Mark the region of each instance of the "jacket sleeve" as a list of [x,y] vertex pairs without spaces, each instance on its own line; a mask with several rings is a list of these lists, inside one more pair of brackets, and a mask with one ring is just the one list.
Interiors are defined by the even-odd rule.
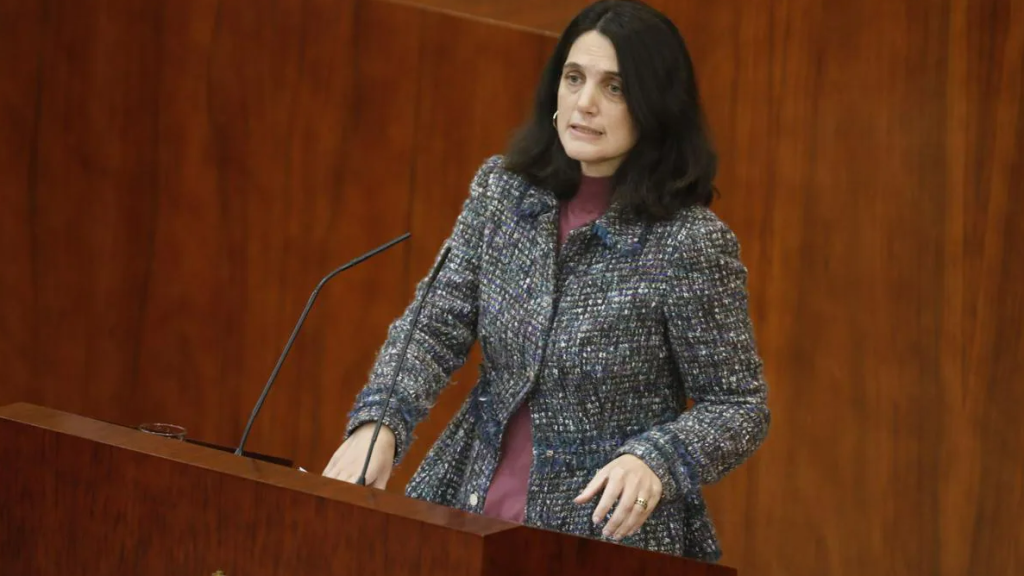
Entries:
[[[423,419],[454,371],[462,365],[476,336],[478,309],[478,269],[487,214],[487,192],[489,177],[500,163],[499,156],[488,160],[477,172],[470,187],[470,193],[445,244],[450,248],[450,253],[423,304],[384,422],[396,435],[396,462],[401,460],[411,443],[413,427]],[[389,328],[386,340],[378,353],[367,384],[357,397],[346,428],[346,439],[358,426],[380,419],[389,383],[399,364],[402,344],[410,328],[411,315],[418,302],[424,299],[426,278],[418,283],[413,301]],[[441,250],[433,266],[438,266]]]
[[747,272],[739,258],[739,245],[733,233],[711,213],[709,218],[697,218],[684,233],[684,244],[669,273],[670,283],[666,316],[670,346],[688,396],[695,403],[675,420],[657,426],[626,442],[616,455],[632,454],[644,460],[663,481],[663,499],[670,500],[718,480],[750,456],[765,438],[770,420],[770,413],[766,403],[767,390],[749,315],[746,287]]

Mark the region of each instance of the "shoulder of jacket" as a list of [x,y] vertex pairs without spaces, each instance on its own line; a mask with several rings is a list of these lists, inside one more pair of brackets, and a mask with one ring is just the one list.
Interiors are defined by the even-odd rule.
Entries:
[[676,252],[684,255],[696,252],[710,251],[738,256],[739,250],[739,244],[736,235],[728,225],[713,211],[709,207],[697,205],[684,208],[670,221],[665,223],[669,229],[669,242],[675,245]]
[[499,205],[509,203],[513,198],[517,197],[519,192],[529,187],[529,183],[521,176],[508,170],[504,166],[504,155],[494,155],[485,160],[474,176],[471,193],[475,195],[481,195],[488,204]]

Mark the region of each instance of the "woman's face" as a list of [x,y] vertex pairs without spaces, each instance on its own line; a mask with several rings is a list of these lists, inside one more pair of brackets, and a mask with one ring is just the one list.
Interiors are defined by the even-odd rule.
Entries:
[[625,101],[615,49],[610,40],[599,32],[591,31],[580,36],[571,47],[564,65],[558,91],[558,112],[556,120],[556,129],[564,149],[569,157],[580,162],[583,174],[589,176],[612,176],[637,141],[637,134]]

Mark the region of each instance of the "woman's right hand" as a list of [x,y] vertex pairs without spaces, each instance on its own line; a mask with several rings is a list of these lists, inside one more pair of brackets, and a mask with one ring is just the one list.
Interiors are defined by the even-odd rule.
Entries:
[[[376,423],[368,423],[359,427],[342,444],[335,452],[323,473],[324,476],[347,482],[353,483],[357,481],[362,470],[373,432]],[[366,475],[365,481],[367,486],[384,489],[391,474],[395,455],[396,441],[394,433],[386,426],[382,425]]]

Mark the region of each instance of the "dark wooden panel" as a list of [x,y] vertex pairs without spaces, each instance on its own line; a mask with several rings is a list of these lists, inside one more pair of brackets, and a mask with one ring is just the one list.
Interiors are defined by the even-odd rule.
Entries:
[[0,257],[3,261],[0,271],[0,298],[3,308],[0,318],[0,365],[5,366],[5,375],[0,381],[0,402],[17,397],[29,398],[34,363],[33,350],[34,301],[33,274],[33,244],[35,236],[32,224],[37,185],[34,167],[37,161],[38,140],[36,111],[40,68],[40,46],[43,40],[42,30],[45,25],[46,3],[0,0],[0,87]]
[[[34,360],[31,383],[25,380],[13,386],[27,397],[51,403],[100,406],[99,416],[112,416],[123,407],[130,392],[141,295],[144,290],[148,250],[147,233],[153,224],[154,195],[139,192],[153,187],[156,132],[155,116],[149,104],[156,100],[155,47],[152,9],[126,3],[101,15],[84,3],[50,2],[40,4],[42,20],[37,30],[36,53],[23,55],[37,65],[30,106],[10,111],[10,118],[33,118],[31,156],[18,170],[28,175],[29,186],[7,192],[25,195],[32,209],[26,214],[11,213],[7,218],[26,218],[33,240],[19,248],[30,256],[11,274],[31,283],[30,299],[8,301],[8,305],[33,312],[32,320],[25,330],[13,335],[19,352]],[[76,386],[61,386],[66,381],[77,382]]]
[[[353,98],[345,111],[351,123],[340,150],[345,163],[333,166],[342,184],[335,192],[341,202],[332,216],[331,237],[324,240],[336,249],[356,242],[361,235],[369,235],[378,244],[410,229],[410,207],[416,130],[418,36],[416,12],[396,10],[383,3],[356,3],[352,58],[329,66],[343,77],[352,76]],[[313,326],[323,326],[322,331],[304,337],[306,350],[317,350],[318,362],[297,364],[303,370],[291,379],[290,395],[301,400],[289,406],[278,404],[265,424],[268,436],[273,437],[282,426],[293,427],[298,435],[283,438],[279,446],[281,453],[292,454],[310,470],[322,470],[342,438],[348,409],[365,382],[371,364],[391,322],[406,306],[409,250],[428,241],[416,233],[408,242],[349,272],[319,305]],[[346,255],[328,268],[350,258]],[[363,242],[360,251],[370,248]]]
[[[9,419],[0,418],[0,454],[20,472],[0,487],[5,516],[0,525],[0,554],[6,571],[21,574],[210,574],[219,569],[228,574],[270,574],[293,573],[347,574],[360,569],[367,574],[399,573],[380,570],[391,558],[409,574],[478,574],[480,548],[472,541],[509,525],[373,490],[357,488],[320,477],[70,416],[23,405],[0,408]],[[405,534],[418,533],[421,546],[412,546]],[[433,566],[418,561],[423,557],[435,558]]]
[[[416,40],[402,14],[385,15],[374,5],[331,1],[321,3],[335,12],[345,5],[351,13],[340,20],[328,14],[310,15],[316,20],[321,56],[303,66],[311,76],[296,83],[296,89],[310,102],[294,104],[295,119],[307,136],[310,148],[295,146],[288,152],[296,163],[287,197],[305,199],[282,208],[289,225],[270,237],[285,240],[302,239],[268,266],[266,283],[287,283],[273,322],[259,333],[267,363],[253,363],[249,349],[241,350],[235,365],[246,369],[249,395],[232,406],[247,413],[309,294],[321,275],[359,254],[410,229],[408,211],[414,123]],[[340,440],[348,408],[362,384],[389,323],[403,307],[408,246],[394,249],[336,278],[322,293],[253,434],[253,447],[269,453],[285,454],[310,470],[320,470]],[[271,284],[257,284],[246,287],[246,293],[259,297],[237,321],[259,314]],[[227,438],[236,438],[241,425],[226,430]],[[308,39],[303,48],[308,58],[312,51]]]
[[558,35],[575,14],[593,1],[589,0],[561,0],[554,2],[542,0],[388,0],[430,11],[472,20],[479,24],[518,28],[546,35]]
[[941,328],[941,406],[943,414],[939,451],[939,558],[948,574],[967,569],[991,573],[1018,573],[1024,571],[1024,537],[1019,520],[1024,514],[1024,432],[1017,407],[1024,403],[1020,374],[1024,371],[1024,273],[1018,264],[1024,239],[1024,63],[1024,2],[969,2],[961,0],[950,6],[946,139],[945,242],[942,256],[949,264],[941,286],[945,297]]
[[[957,106],[970,118],[1002,99],[1004,109],[1020,108],[1020,86],[1005,82],[970,104],[957,101],[967,85],[955,76],[957,65],[988,76],[991,58],[967,47],[957,35],[993,29],[994,47],[1020,77],[1023,28],[1011,34],[1004,2],[966,11],[923,2],[871,4],[797,2],[771,17],[773,35],[763,45],[761,62],[773,75],[760,83],[740,75],[734,83],[740,110],[715,124],[740,147],[723,146],[726,184],[736,175],[729,153],[761,148],[746,159],[766,168],[763,179],[726,186],[719,210],[763,260],[752,267],[761,339],[772,385],[773,428],[764,450],[747,466],[708,493],[720,519],[727,561],[746,569],[771,568],[776,573],[1015,573],[1023,563],[1015,522],[1024,509],[1017,486],[1024,477],[1020,432],[994,442],[979,427],[984,422],[1012,422],[1008,406],[1023,399],[1008,380],[970,377],[961,347],[972,347],[964,313],[983,295],[968,288],[974,277],[1001,287],[1007,304],[1021,299],[1019,275],[1014,289],[993,274],[963,275],[983,256],[970,250],[972,240],[959,223],[986,203],[985,196],[1023,188],[1003,165],[1003,183],[968,184],[951,174],[966,157],[972,169],[988,170],[989,159],[955,151],[968,143],[957,125]],[[1012,305],[977,323],[982,338],[1021,323]],[[989,341],[985,352],[1019,359],[1019,340]],[[1008,206],[995,209],[988,234],[1022,218]],[[1021,158],[1021,144],[1010,139],[993,155]],[[983,523],[972,520],[996,502],[1010,503]],[[769,107],[743,94],[767,94]],[[1018,116],[1002,121],[1018,131]],[[1001,400],[981,390],[1000,390]],[[985,370],[992,357],[973,366]]]
[[553,573],[570,576],[678,574],[700,576],[731,576],[732,569],[511,524],[368,488],[359,487],[308,474],[31,405],[19,404],[0,407],[0,459],[20,472],[0,485],[0,560],[7,573],[40,575],[73,574],[211,574],[217,569],[229,574],[285,574],[488,575]]
[[[180,421],[207,441],[233,442],[309,291],[325,270],[408,228],[414,242],[326,289],[253,436],[252,448],[292,457],[311,470],[325,463],[388,323],[398,314],[455,218],[473,171],[522,119],[552,38],[584,3],[435,0],[397,4],[375,1],[295,3],[197,0],[169,3],[0,0],[0,300],[0,362],[8,368],[0,400],[27,399],[125,423],[159,418]],[[1023,281],[1016,255],[1024,245],[1023,9],[1020,0],[857,2],[658,2],[688,38],[722,159],[718,211],[738,232],[750,270],[753,313],[770,381],[774,423],[766,445],[753,460],[707,492],[729,564],[756,574],[1004,574],[1024,571],[1024,540],[1016,520],[1024,514],[1024,431],[1014,413],[1021,402]],[[419,432],[420,439],[388,490],[399,490],[476,375],[472,359]]]
[[[164,419],[185,425],[193,436],[224,444],[237,443],[244,421],[313,286],[327,270],[408,229],[408,201],[416,78],[395,83],[379,65],[383,62],[414,69],[415,51],[398,39],[356,53],[357,41],[369,42],[372,29],[355,36],[355,2],[320,0],[302,3],[279,1],[93,2],[2,0],[3,58],[2,104],[2,243],[4,315],[0,361],[11,368],[0,391],[0,401],[24,399],[127,424]],[[406,252],[396,250],[329,285],[280,377],[281,381],[252,439],[254,449],[286,455],[309,467],[334,450],[351,394],[362,381],[386,325],[403,303]]]

